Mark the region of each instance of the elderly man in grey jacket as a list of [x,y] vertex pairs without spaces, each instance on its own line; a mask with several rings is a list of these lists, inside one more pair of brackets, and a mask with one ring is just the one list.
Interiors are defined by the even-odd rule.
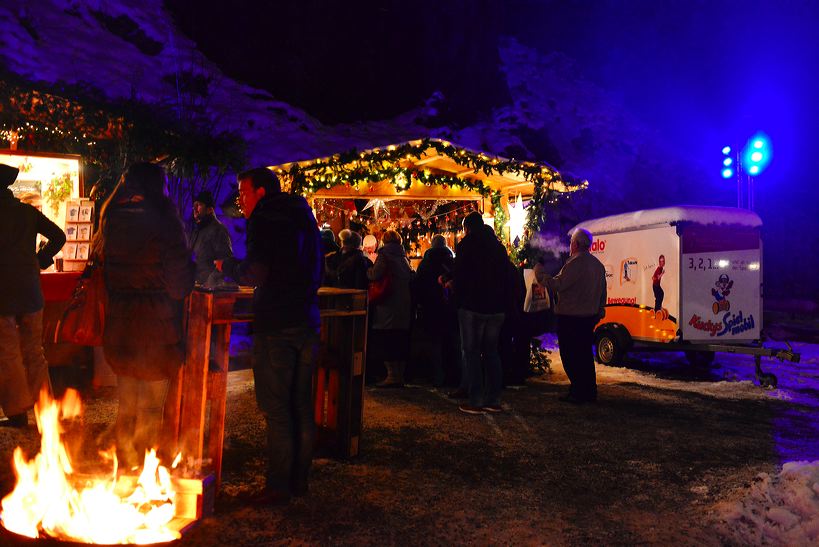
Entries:
[[579,229],[572,234],[570,246],[570,257],[559,273],[553,277],[545,276],[544,280],[557,295],[556,309],[558,341],[561,359],[566,373],[570,381],[569,393],[560,400],[578,404],[595,402],[597,397],[596,375],[592,350],[595,325],[605,314],[606,290],[605,269],[602,263],[589,252],[593,236],[587,230]]

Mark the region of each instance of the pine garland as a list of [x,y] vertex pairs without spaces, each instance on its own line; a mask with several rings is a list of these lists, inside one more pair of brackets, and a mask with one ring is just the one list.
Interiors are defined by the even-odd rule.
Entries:
[[[491,199],[496,233],[501,235],[508,218],[501,204],[502,192],[493,189],[480,180],[456,176],[421,167],[407,167],[406,163],[425,158],[431,148],[439,155],[451,158],[459,165],[471,169],[474,176],[482,173],[487,176],[492,174],[521,176],[533,185],[533,197],[528,209],[526,227],[529,234],[537,233],[547,216],[547,205],[554,202],[560,193],[556,189],[557,184],[562,184],[570,191],[584,189],[588,182],[565,178],[556,170],[546,164],[494,157],[457,146],[443,140],[428,138],[361,152],[355,149],[309,162],[286,164],[274,169],[294,193],[300,193],[306,196],[342,185],[355,186],[362,183],[371,184],[388,180],[398,192],[408,190],[415,180],[427,186],[435,185],[471,191]],[[522,241],[517,249],[510,249],[514,257],[525,255],[526,241]]]

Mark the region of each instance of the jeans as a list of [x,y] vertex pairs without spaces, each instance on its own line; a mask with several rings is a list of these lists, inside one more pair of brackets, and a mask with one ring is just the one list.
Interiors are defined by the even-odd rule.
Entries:
[[13,316],[0,315],[0,406],[7,417],[20,414],[33,407],[43,387],[50,391],[47,365],[42,344],[42,326],[43,310],[32,313]]
[[271,333],[259,333],[254,335],[253,350],[253,368],[257,403],[265,419],[267,428],[267,463],[266,486],[271,489],[283,492],[299,493],[306,491],[309,471],[311,465],[315,432],[315,423],[312,390],[312,378],[318,355],[319,332],[316,328],[283,328]]
[[170,380],[146,381],[127,376],[120,375],[116,378],[119,403],[115,429],[118,457],[125,468],[142,465],[146,451],[152,448],[160,449],[164,405],[169,386]]
[[499,404],[502,387],[502,369],[498,346],[501,328],[505,317],[505,313],[491,314],[483,314],[464,309],[458,309],[458,315],[460,328],[463,360],[468,379],[469,402],[471,406],[479,407]]
[[596,372],[592,350],[594,343],[594,329],[599,319],[595,316],[579,316],[557,315],[557,329],[559,350],[564,369],[570,381],[569,394],[580,401],[594,401],[597,397]]

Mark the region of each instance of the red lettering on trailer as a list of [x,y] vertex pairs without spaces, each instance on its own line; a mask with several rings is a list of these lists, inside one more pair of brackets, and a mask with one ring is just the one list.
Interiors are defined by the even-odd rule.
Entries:
[[606,242],[605,240],[596,240],[592,242],[590,250],[592,252],[602,252],[605,250]]

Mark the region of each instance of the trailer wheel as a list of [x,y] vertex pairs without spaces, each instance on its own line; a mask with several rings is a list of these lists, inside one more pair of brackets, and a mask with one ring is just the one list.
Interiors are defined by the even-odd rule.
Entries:
[[715,352],[711,351],[704,351],[686,350],[685,354],[689,364],[695,367],[708,367],[712,365],[715,359]]
[[615,365],[621,363],[626,352],[621,337],[617,335],[616,331],[609,329],[601,329],[596,333],[595,342],[596,358],[599,363],[605,365]]

